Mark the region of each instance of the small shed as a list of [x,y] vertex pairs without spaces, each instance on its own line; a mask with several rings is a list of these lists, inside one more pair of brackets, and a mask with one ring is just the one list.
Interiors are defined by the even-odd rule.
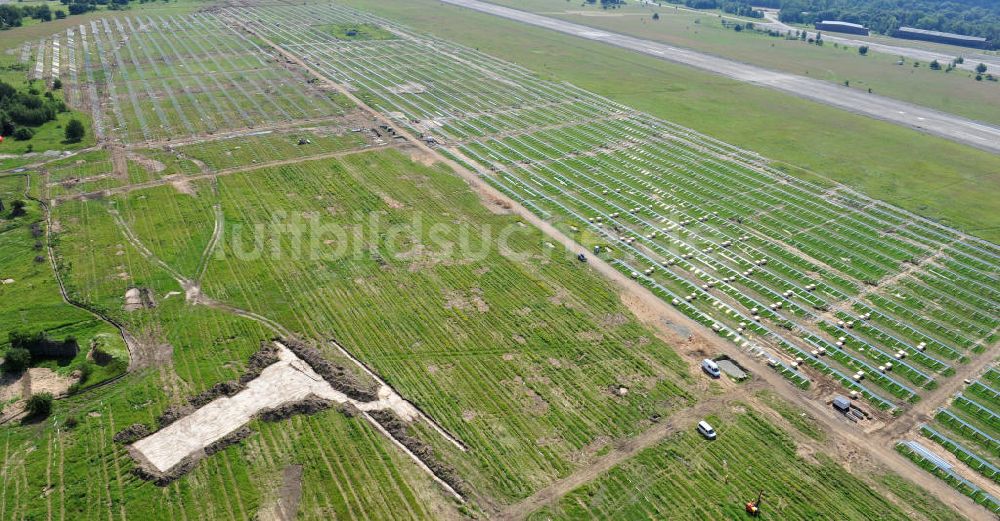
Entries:
[[848,397],[838,395],[833,399],[832,403],[833,407],[842,412],[847,413],[850,409],[851,405],[851,401]]

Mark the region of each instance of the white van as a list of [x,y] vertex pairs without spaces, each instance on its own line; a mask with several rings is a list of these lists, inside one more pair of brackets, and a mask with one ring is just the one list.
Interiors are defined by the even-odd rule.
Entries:
[[701,434],[707,439],[712,440],[716,439],[717,435],[715,431],[712,426],[705,421],[700,421],[697,426],[697,431]]
[[710,376],[714,378],[719,378],[721,375],[720,369],[717,363],[710,359],[704,359],[701,365],[702,369]]

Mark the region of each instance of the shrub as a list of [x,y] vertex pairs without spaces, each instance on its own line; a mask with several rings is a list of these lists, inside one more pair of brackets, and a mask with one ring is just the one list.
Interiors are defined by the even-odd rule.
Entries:
[[26,203],[22,200],[14,200],[11,204],[11,208],[10,217],[14,218],[22,216],[26,214]]
[[78,142],[82,140],[85,135],[85,129],[83,125],[79,120],[74,118],[69,121],[65,129],[65,137],[68,142]]
[[30,353],[27,349],[20,347],[15,347],[8,350],[6,354],[3,369],[6,372],[20,372],[27,368],[30,364],[31,357]]
[[93,373],[93,366],[90,362],[84,361],[79,366],[80,376],[79,381],[81,384],[86,382]]
[[34,131],[27,127],[17,127],[13,135],[15,139],[20,141],[29,140],[34,136]]
[[50,414],[52,405],[53,397],[51,393],[37,393],[39,394],[34,394],[27,400],[26,409],[29,415],[33,417],[43,417]]

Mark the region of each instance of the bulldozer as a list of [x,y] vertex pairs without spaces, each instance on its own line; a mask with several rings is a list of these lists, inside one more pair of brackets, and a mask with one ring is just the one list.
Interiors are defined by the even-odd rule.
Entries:
[[760,507],[763,497],[763,490],[761,490],[758,495],[757,499],[754,501],[748,501],[745,506],[746,512],[752,517],[758,517],[761,511]]

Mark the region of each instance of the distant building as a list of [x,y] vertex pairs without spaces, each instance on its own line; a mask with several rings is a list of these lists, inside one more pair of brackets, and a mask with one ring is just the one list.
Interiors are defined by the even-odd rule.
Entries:
[[816,22],[815,25],[816,30],[821,31],[855,34],[864,35],[869,35],[869,29],[859,24],[840,21],[829,21],[825,20],[820,22]]
[[980,48],[988,48],[987,41],[985,38],[972,36],[906,27],[901,27],[893,33],[894,37],[906,39],[921,40],[967,47]]

